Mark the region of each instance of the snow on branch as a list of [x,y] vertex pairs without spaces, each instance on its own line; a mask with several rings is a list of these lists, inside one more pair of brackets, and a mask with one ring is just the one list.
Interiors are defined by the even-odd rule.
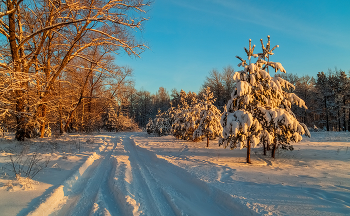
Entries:
[[241,148],[247,147],[247,161],[249,164],[250,158],[250,145],[254,147],[261,142],[266,148],[266,145],[273,145],[274,150],[280,146],[285,149],[293,149],[291,142],[298,142],[302,139],[301,134],[309,135],[307,128],[303,124],[299,123],[291,109],[291,105],[295,104],[300,107],[307,109],[305,102],[296,95],[286,91],[295,88],[291,83],[279,77],[272,78],[267,70],[269,66],[275,69],[275,72],[280,71],[285,73],[286,71],[280,62],[269,62],[269,57],[278,46],[276,46],[271,49],[270,44],[270,38],[268,35],[268,42],[265,47],[261,39],[263,52],[259,54],[259,57],[255,63],[250,61],[250,56],[255,56],[253,53],[255,46],[251,47],[251,40],[249,40],[249,49],[244,48],[249,60],[249,64],[240,57],[235,56],[242,62],[238,65],[244,67],[243,71],[234,72],[233,79],[236,83],[230,99],[227,104],[223,115],[221,119],[221,124],[223,128],[223,138],[219,140],[219,145],[229,146],[235,149],[239,144]]
[[278,85],[288,90],[290,89],[294,90],[295,88],[295,86],[289,82],[280,77],[274,77],[273,79],[277,85]]
[[277,62],[269,62],[266,64],[274,68],[275,69],[275,73],[276,72],[279,70],[284,73],[286,73],[286,71],[282,65],[281,63]]
[[237,96],[242,96],[248,94],[250,94],[251,90],[251,86],[248,82],[244,81],[241,81],[236,84],[237,92]]
[[295,94],[293,93],[287,93],[286,95],[286,99],[292,103],[295,104],[300,107],[303,108],[307,109],[305,102]]

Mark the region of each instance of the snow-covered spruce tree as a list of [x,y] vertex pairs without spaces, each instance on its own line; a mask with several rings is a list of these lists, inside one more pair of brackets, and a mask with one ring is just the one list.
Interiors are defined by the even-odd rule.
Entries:
[[[287,89],[295,87],[292,84],[279,77],[272,78],[266,70],[270,66],[276,71],[286,72],[283,66],[278,62],[265,61],[264,58],[274,54],[272,52],[277,46],[270,50],[270,40],[265,48],[262,42],[263,53],[257,54],[253,54],[255,46],[251,47],[251,40],[249,40],[249,49],[245,48],[248,58],[248,63],[240,57],[236,56],[242,62],[237,66],[242,66],[244,69],[235,73],[233,78],[235,82],[234,89],[221,119],[221,124],[223,128],[223,138],[219,140],[219,145],[229,146],[233,149],[238,147],[242,148],[247,147],[247,163],[251,163],[250,156],[251,144],[254,147],[261,142],[274,146],[272,156],[275,157],[275,152],[279,145],[283,148],[292,150],[291,142],[298,142],[302,139],[301,135],[309,132],[304,124],[298,122],[291,110],[291,104],[293,103],[301,107],[306,108],[304,101],[302,100],[293,93],[286,92]],[[251,57],[259,58],[255,63],[251,63]]]
[[174,111],[173,107],[170,107],[168,110],[162,113],[161,113],[162,125],[162,135],[167,135],[171,134],[172,126],[173,123],[175,119],[174,116]]
[[217,137],[221,136],[222,132],[222,127],[220,123],[221,113],[219,109],[215,106],[213,104],[216,100],[213,95],[214,94],[210,91],[210,87],[207,87],[203,93],[202,96],[204,98],[197,107],[200,107],[201,109],[197,125],[197,129],[194,131],[193,136],[193,140],[195,140],[202,139],[206,137],[207,139],[207,147],[209,147],[209,139],[214,139]]
[[152,133],[156,134],[159,136],[163,136],[169,134],[171,130],[171,125],[169,125],[169,121],[168,119],[167,112],[163,112],[162,114],[161,110],[158,110],[158,113],[156,117],[153,121],[153,129]]
[[175,120],[173,124],[172,125],[172,134],[178,139],[190,140],[194,141],[193,138],[193,134],[197,127],[200,111],[201,110],[197,101],[196,95],[192,97],[191,98],[191,106],[189,106],[186,100],[186,98],[181,98],[180,101],[177,112],[175,116]]
[[152,132],[154,131],[153,124],[153,119],[152,121],[151,117],[146,125],[146,130],[148,134],[154,133]]
[[166,123],[170,126],[169,130],[169,134],[173,133],[172,132],[172,126],[174,123],[176,119],[176,116],[179,111],[174,107],[173,108],[172,103],[171,101],[170,104],[171,107],[166,111],[167,115],[167,119],[168,123]]
[[172,129],[171,131],[173,135],[174,136],[178,139],[182,139],[183,138],[184,130],[183,132],[184,128],[183,127],[185,119],[183,114],[185,113],[185,109],[186,111],[189,107],[189,106],[186,100],[186,93],[182,90],[181,89],[179,101],[174,113],[174,121],[172,125]]
[[162,136],[167,135],[172,133],[172,126],[175,120],[175,117],[178,111],[171,106],[169,109],[164,112],[161,112],[161,110],[158,110],[158,113],[155,119],[149,119],[149,121],[147,125],[146,126],[147,133],[149,134],[153,133],[159,135],[157,136]]
[[109,104],[107,108],[105,113],[103,114],[102,118],[103,124],[102,128],[110,132],[116,130],[117,122],[117,115],[115,109],[115,107],[111,104]]

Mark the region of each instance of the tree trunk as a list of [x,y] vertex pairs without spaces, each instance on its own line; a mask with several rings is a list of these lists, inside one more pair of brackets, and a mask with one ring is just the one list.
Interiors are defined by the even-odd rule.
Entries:
[[[306,124],[307,122],[306,123],[307,117],[307,109],[304,109],[304,118],[303,123]],[[307,89],[305,89],[304,95],[305,101],[308,97],[307,96]]]
[[263,148],[264,154],[266,157],[266,147],[267,143],[263,142]]
[[70,124],[73,117],[73,115],[75,112],[77,108],[80,103],[79,101],[78,104],[74,109],[73,109],[69,115],[68,119],[67,120],[64,128],[64,132],[66,132],[67,134],[69,125]]
[[329,121],[328,114],[327,101],[326,96],[324,97],[325,103],[326,117],[326,126],[328,132],[329,130]]
[[207,133],[207,147],[209,147],[209,135]]
[[[9,41],[13,67],[15,74],[18,73],[22,72],[19,57],[18,49],[16,41],[16,18],[17,12],[15,13],[10,13],[8,16],[8,29],[9,35],[8,39]],[[23,141],[26,136],[25,121],[24,113],[25,109],[25,101],[23,97],[25,93],[21,90],[15,90],[16,102],[16,123],[17,121],[15,137],[17,141]],[[13,9],[14,9],[14,3],[17,3],[17,1],[13,2],[14,1],[7,1],[7,10],[9,11]]]
[[340,108],[338,108],[338,129],[339,127],[338,131],[342,131],[341,124],[341,119],[340,112]]
[[45,129],[46,121],[45,117],[46,119],[46,112],[47,108],[46,104],[42,104],[41,109],[42,109],[41,112],[42,112],[41,114],[42,120],[40,126],[40,134],[41,132],[40,138],[43,138],[45,134]]
[[62,120],[62,115],[60,112],[60,133],[61,135],[65,132],[64,131]]
[[251,148],[250,139],[248,139],[247,142],[247,155],[246,162],[250,164],[251,164],[251,160],[250,155]]
[[43,121],[40,126],[40,138],[44,138],[45,133],[45,129],[46,123],[47,122]]
[[59,115],[60,129],[60,134],[63,134],[64,132],[64,130],[62,120],[62,106],[60,101],[59,103]]
[[350,107],[348,110],[348,130],[350,133]]
[[271,153],[272,158],[275,158],[275,154],[277,147],[277,142],[275,138],[274,141],[272,151],[272,155]]
[[16,93],[16,98],[17,96],[16,103],[16,113],[17,111],[16,120],[17,124],[16,127],[16,131],[15,136],[16,140],[20,141],[24,141],[25,136],[26,137],[28,138],[25,126],[25,118],[23,113],[25,108],[24,100],[22,91],[21,90],[17,90]]
[[343,127],[344,129],[342,130],[346,131],[347,130],[346,117],[346,107],[345,109],[346,103],[346,98],[344,97],[346,97],[344,94],[343,99],[343,106],[344,104],[343,113]]

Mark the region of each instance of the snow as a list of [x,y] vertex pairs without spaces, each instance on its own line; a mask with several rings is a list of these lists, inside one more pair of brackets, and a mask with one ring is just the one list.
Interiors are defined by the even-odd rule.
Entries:
[[[253,53],[255,45],[251,48],[251,40],[249,40],[249,50],[245,49],[249,62],[249,66],[241,57],[235,56],[243,62],[239,66],[245,67],[243,71],[236,72],[233,77],[235,83],[235,87],[227,104],[221,119],[221,124],[224,129],[219,144],[225,147],[229,146],[233,149],[238,147],[242,148],[247,147],[247,162],[250,163],[250,143],[255,147],[260,141],[264,141],[271,146],[271,139],[273,136],[273,149],[279,146],[282,148],[294,149],[290,142],[298,142],[302,140],[302,134],[310,135],[303,125],[301,125],[291,110],[292,103],[300,107],[307,109],[304,101],[295,94],[285,91],[295,86],[279,77],[277,78],[272,78],[267,70],[269,66],[273,67],[275,71],[286,72],[281,63],[269,61],[269,55],[273,55],[272,51],[279,46],[276,46],[270,51],[270,38],[268,35],[268,41],[265,47],[261,38],[262,48],[263,52],[256,56]],[[244,115],[250,115],[250,121],[243,120],[239,118],[240,114],[238,112],[245,112]],[[258,57],[258,59],[255,63],[251,63],[251,56]],[[268,61],[264,61],[267,56]]]
[[[38,173],[29,184],[30,187],[24,187],[24,179],[15,180],[11,172],[2,170],[0,177],[0,215],[171,215],[350,215],[350,173],[349,169],[350,153],[350,132],[311,132],[311,138],[303,137],[302,141],[294,144],[294,151],[278,151],[275,159],[263,155],[262,147],[252,148],[252,164],[245,164],[246,150],[237,149],[230,151],[218,146],[218,140],[211,140],[208,149],[205,141],[197,142],[177,140],[172,136],[154,137],[142,132],[131,132],[129,133],[106,133],[85,135],[73,134],[57,138],[33,139],[31,145],[40,145],[45,142],[55,146],[52,158],[47,168]],[[7,147],[20,144],[8,137],[0,139],[0,167],[4,166],[8,157]]]
[[281,63],[277,62],[269,62],[268,65],[272,66],[275,70],[276,73],[279,69],[280,71],[281,72],[286,73],[286,70],[284,68]]
[[251,86],[248,82],[244,81],[239,81],[241,82],[238,82],[236,86],[237,88],[237,96],[241,96],[245,95],[250,94],[251,90]]

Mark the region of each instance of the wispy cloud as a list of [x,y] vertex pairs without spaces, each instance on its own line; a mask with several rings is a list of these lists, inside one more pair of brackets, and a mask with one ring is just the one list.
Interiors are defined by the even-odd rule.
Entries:
[[[350,36],[347,32],[336,32],[332,31],[322,24],[315,25],[306,21],[299,17],[291,17],[287,14],[293,14],[293,12],[284,13],[275,8],[273,12],[269,6],[264,6],[253,4],[249,1],[216,0],[202,0],[198,1],[194,0],[193,1],[179,0],[168,0],[172,3],[176,5],[187,9],[196,11],[218,17],[222,17],[243,22],[265,27],[282,32],[291,36],[311,41],[316,41],[323,44],[345,48],[350,48],[350,44],[343,44]],[[221,10],[216,10],[212,8],[218,8]]]

